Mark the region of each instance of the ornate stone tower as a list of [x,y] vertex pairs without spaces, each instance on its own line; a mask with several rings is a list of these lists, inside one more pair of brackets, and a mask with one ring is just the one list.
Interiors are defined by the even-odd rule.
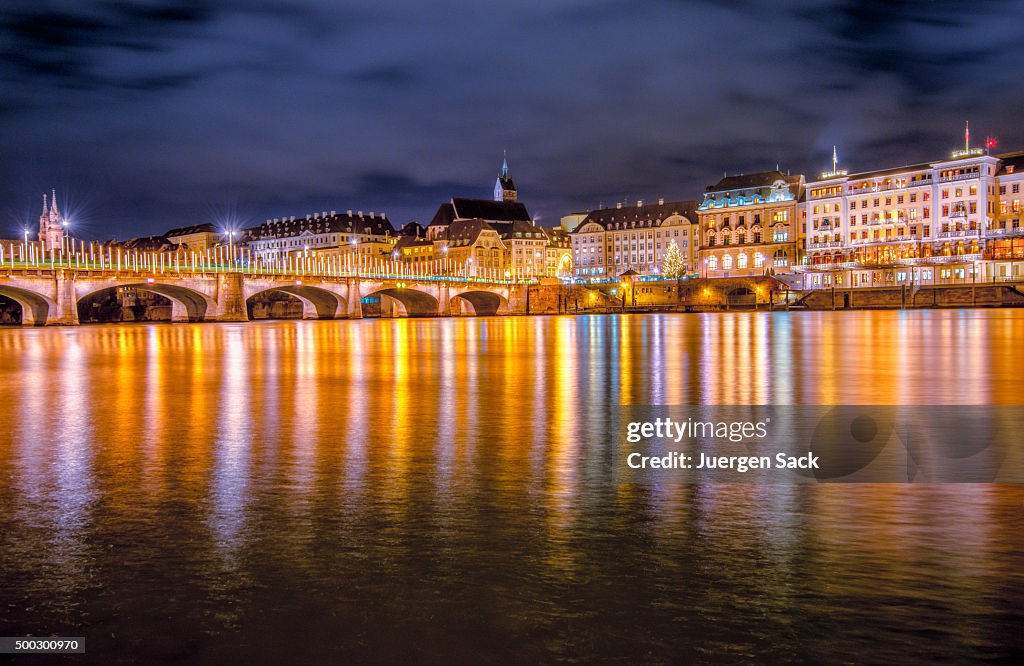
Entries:
[[494,187],[494,201],[502,201],[513,202],[517,201],[517,191],[514,183],[510,176],[507,161],[507,153],[503,158],[502,168]]
[[43,248],[47,252],[55,249],[59,250],[62,246],[65,233],[65,221],[57,206],[55,190],[53,190],[49,208],[47,206],[47,198],[44,192],[43,197],[43,209],[40,219],[39,241],[43,244]]

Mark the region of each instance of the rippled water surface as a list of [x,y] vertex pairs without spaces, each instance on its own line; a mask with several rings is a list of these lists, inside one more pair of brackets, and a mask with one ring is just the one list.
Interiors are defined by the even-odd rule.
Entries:
[[633,661],[825,661],[1020,660],[1024,655],[1024,489],[1003,485],[628,485],[614,482],[617,445],[608,423],[620,405],[685,403],[1024,404],[1024,311],[770,313],[104,326],[0,331],[0,635],[85,635],[89,661],[229,663],[322,660],[506,662],[609,657]]

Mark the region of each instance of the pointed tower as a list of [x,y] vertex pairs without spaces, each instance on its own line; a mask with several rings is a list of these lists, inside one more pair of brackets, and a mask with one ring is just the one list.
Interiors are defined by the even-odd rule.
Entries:
[[62,249],[65,232],[64,219],[57,206],[56,196],[54,188],[48,207],[47,202],[47,195],[43,193],[43,208],[40,220],[39,240],[45,252]]
[[493,197],[495,201],[517,202],[517,191],[514,183],[509,173],[507,158],[507,152],[503,154],[503,161],[500,173],[495,183]]

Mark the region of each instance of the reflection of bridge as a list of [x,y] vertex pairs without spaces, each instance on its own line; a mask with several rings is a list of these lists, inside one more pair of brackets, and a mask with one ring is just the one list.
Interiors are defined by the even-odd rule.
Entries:
[[162,260],[155,254],[142,263],[80,261],[51,258],[47,261],[13,261],[10,252],[0,267],[0,294],[21,305],[23,325],[71,325],[79,323],[79,305],[106,291],[126,287],[153,292],[170,300],[172,321],[248,321],[247,302],[269,292],[285,292],[302,302],[303,318],[362,318],[362,300],[369,296],[380,296],[383,311],[395,316],[442,316],[460,314],[490,315],[525,311],[527,284],[462,275],[434,276],[384,272],[382,265],[352,269],[321,264],[298,265],[272,269],[237,263],[233,265]]

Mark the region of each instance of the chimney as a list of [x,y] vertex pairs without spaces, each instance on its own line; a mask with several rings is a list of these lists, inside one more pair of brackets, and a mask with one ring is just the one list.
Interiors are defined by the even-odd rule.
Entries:
[[622,208],[622,204],[621,202],[617,202],[616,205],[616,209],[620,209]]
[[659,198],[658,201],[658,205],[664,205],[665,201],[664,198]]
[[331,216],[334,217],[337,215],[337,211],[336,210],[332,210],[331,212]]
[[637,200],[637,207],[642,207],[643,205],[643,200],[641,199],[639,200]]
[[362,210],[359,210],[357,214],[359,218],[363,217],[364,214]]
[[353,214],[353,210],[352,209],[348,209],[347,212],[347,214],[350,218]]
[[295,221],[295,216],[293,215],[294,216],[290,216],[290,221],[293,222]]
[[321,217],[325,218],[328,216],[327,211],[322,211],[321,213]]

